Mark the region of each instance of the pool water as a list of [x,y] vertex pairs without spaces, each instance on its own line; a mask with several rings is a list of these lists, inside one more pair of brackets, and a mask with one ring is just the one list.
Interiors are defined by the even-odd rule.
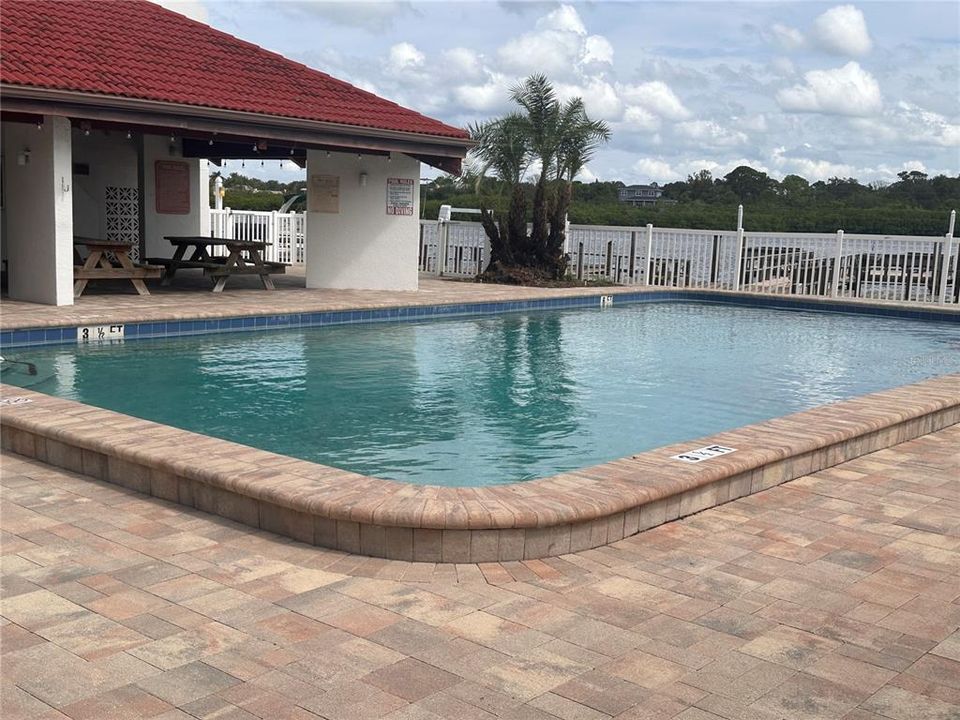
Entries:
[[37,364],[37,375],[26,375],[21,366],[4,364],[3,381],[189,430],[373,476],[425,484],[478,486],[525,480],[615,459],[626,455],[960,369],[960,325],[852,315],[789,311],[692,303],[666,303],[410,323],[377,324],[132,341],[123,344],[26,348],[7,355]]

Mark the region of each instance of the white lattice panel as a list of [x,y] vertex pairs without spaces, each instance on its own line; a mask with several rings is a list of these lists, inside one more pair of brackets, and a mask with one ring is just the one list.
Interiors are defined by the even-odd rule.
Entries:
[[139,189],[134,187],[105,186],[105,210],[107,239],[131,243],[132,247],[130,255],[134,261],[140,261],[140,250]]

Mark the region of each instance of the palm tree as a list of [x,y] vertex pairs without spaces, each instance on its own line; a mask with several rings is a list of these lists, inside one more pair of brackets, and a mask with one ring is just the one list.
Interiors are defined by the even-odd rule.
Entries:
[[[491,171],[510,187],[511,197],[508,214],[498,213],[496,220],[481,202],[482,218],[492,249],[489,273],[493,267],[514,266],[529,268],[550,278],[562,278],[566,271],[567,259],[563,253],[565,218],[570,202],[573,179],[610,135],[607,124],[589,119],[580,97],[561,104],[545,75],[534,75],[511,89],[511,98],[523,110],[470,128],[476,144],[473,153],[480,165],[480,177]],[[527,201],[522,181],[534,165],[538,170],[533,198],[532,231],[528,237],[526,229]]]
[[511,114],[501,118],[472,126],[469,131],[476,144],[472,151],[480,166],[477,170],[477,188],[487,173],[492,170],[500,180],[510,186],[511,196],[508,214],[498,212],[496,219],[481,202],[481,220],[491,243],[491,264],[497,262],[509,265],[523,264],[526,259],[526,226],[527,202],[522,183],[523,178],[529,167],[531,159],[525,118],[518,114]]
[[566,102],[560,112],[559,128],[558,135],[560,139],[557,147],[555,165],[556,194],[553,209],[548,246],[549,255],[562,263],[561,273],[566,271],[566,260],[562,251],[564,244],[566,219],[572,198],[573,181],[599,147],[609,141],[611,134],[606,122],[591,120],[588,116],[581,98],[574,98]]

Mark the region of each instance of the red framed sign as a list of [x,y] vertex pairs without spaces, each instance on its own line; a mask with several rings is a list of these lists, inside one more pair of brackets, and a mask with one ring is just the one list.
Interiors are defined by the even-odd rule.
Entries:
[[171,214],[184,215],[191,213],[190,172],[190,168],[188,163],[180,161],[164,161],[158,160],[155,164],[155,206],[157,214]]

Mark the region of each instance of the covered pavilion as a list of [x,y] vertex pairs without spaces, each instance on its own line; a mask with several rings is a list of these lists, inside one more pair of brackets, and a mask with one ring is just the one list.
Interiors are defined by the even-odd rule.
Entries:
[[417,272],[420,163],[456,174],[471,144],[467,133],[145,0],[49,2],[7,0],[0,16],[0,104],[2,128],[2,256],[7,268],[9,298],[55,305],[73,304],[74,236],[129,241],[136,257],[171,255],[165,235],[209,235],[208,164],[241,158],[296,162],[307,170],[306,287],[399,290],[417,289]]

